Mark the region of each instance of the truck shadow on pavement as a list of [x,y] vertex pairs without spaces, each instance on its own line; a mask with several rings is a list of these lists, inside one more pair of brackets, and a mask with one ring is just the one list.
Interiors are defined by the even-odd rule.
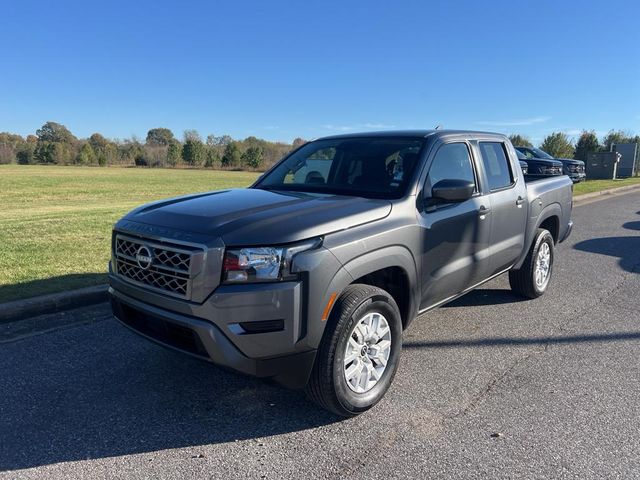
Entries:
[[562,344],[585,343],[622,341],[634,341],[640,339],[640,331],[622,332],[600,334],[591,334],[559,336],[523,337],[503,337],[432,341],[412,341],[403,343],[403,349],[429,348],[434,349],[459,348],[484,347],[509,346],[520,346]]
[[64,462],[128,455],[181,448],[186,450],[173,454],[184,455],[185,461],[197,461],[204,445],[252,439],[257,443],[243,447],[248,455],[259,454],[258,442],[264,437],[303,430],[335,422],[341,419],[317,407],[308,401],[302,392],[289,391],[263,381],[227,372],[206,363],[152,344],[128,331],[108,317],[105,306],[100,321],[32,338],[30,342],[20,341],[0,345],[3,374],[0,381],[0,471],[28,468]]
[[467,307],[493,305],[522,302],[528,300],[515,294],[510,290],[486,288],[482,287],[481,289],[476,289],[453,301],[442,306],[441,308],[460,307]]
[[636,236],[627,236],[623,237],[607,237],[590,239],[578,243],[573,247],[577,250],[585,252],[618,257],[620,267],[628,272],[637,273],[640,271],[640,237]]
[[640,230],[640,221],[629,221],[631,222],[627,222],[621,226],[623,226],[623,228],[631,230]]

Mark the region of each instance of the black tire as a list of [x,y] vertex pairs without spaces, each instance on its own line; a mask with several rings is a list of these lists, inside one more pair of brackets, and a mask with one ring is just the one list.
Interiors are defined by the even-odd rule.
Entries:
[[[537,298],[544,294],[547,289],[550,282],[553,270],[554,250],[554,241],[552,235],[548,230],[539,228],[533,243],[521,268],[517,270],[509,270],[509,282],[513,292],[531,299]],[[538,285],[535,280],[535,273],[536,261],[539,251],[543,244],[547,244],[550,252],[549,269],[546,280],[542,286]]]
[[[308,384],[305,390],[308,397],[318,405],[338,415],[348,417],[357,415],[374,406],[384,395],[391,384],[399,364],[402,342],[402,325],[400,313],[395,301],[387,292],[379,288],[362,284],[355,284],[347,287],[336,301],[329,319]],[[387,365],[375,386],[365,393],[357,393],[348,386],[344,371],[344,362],[345,350],[351,334],[357,323],[366,315],[372,312],[381,313],[387,321],[391,335],[391,347]]]

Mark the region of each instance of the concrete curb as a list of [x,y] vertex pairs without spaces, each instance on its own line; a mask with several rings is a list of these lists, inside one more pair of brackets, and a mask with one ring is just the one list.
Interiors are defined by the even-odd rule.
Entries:
[[13,322],[40,315],[54,313],[75,308],[91,305],[107,301],[107,295],[108,285],[100,285],[59,293],[45,295],[22,300],[18,300],[0,304],[0,324]]
[[601,197],[609,195],[613,195],[627,192],[633,190],[640,189],[640,184],[633,184],[635,185],[630,185],[602,190],[602,191],[588,193],[580,195],[574,197],[574,205],[578,205],[584,201]]

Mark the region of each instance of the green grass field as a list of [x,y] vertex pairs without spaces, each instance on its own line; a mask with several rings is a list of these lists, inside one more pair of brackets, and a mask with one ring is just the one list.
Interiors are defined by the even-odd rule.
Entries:
[[631,185],[640,183],[640,176],[631,178],[615,180],[590,180],[574,185],[574,196],[578,196],[583,194],[595,192],[607,189]]
[[[93,285],[105,282],[110,243],[110,233],[113,223],[127,211],[143,203],[162,198],[188,193],[249,185],[256,177],[257,173],[220,171],[118,168],[87,168],[77,167],[0,165],[0,303],[16,299]],[[588,181],[575,186],[575,195],[640,182],[640,178],[614,181]]]
[[162,198],[188,193],[249,185],[257,177],[257,173],[241,172],[165,169],[105,168],[0,165],[0,303],[16,299],[103,283],[109,257],[110,233],[113,223],[127,211],[143,203]]

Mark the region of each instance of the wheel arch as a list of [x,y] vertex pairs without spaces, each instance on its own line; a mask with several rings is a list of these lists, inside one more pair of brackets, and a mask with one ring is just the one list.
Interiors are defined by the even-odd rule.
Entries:
[[522,265],[536,237],[537,229],[542,228],[549,230],[554,240],[554,244],[558,243],[560,232],[560,218],[562,218],[562,209],[559,203],[553,203],[543,208],[534,221],[530,218],[525,237],[524,247],[520,257],[514,266],[515,269],[519,269]]
[[351,281],[347,284],[341,285],[340,292],[350,284],[359,283],[375,286],[384,289],[394,298],[400,310],[403,328],[407,328],[417,313],[417,301],[419,289],[417,270],[414,258],[407,248],[400,246],[390,246],[381,249],[369,252],[355,258],[345,264],[344,268],[349,274]]

